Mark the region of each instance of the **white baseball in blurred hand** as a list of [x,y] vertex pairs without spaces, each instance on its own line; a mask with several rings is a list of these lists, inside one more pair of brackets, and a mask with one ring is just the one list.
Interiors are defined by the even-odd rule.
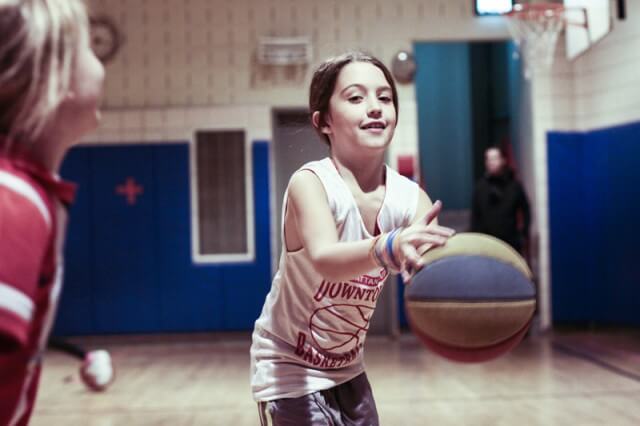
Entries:
[[109,386],[114,379],[114,370],[109,352],[105,350],[95,350],[87,353],[80,369],[80,374],[83,381],[92,391],[103,391]]

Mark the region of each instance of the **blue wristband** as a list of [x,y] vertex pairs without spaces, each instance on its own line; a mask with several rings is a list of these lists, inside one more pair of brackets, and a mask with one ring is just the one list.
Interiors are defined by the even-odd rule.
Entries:
[[393,242],[395,238],[400,230],[401,229],[397,228],[391,232],[386,241],[386,249],[387,253],[392,265],[396,270],[400,270],[401,266],[398,262],[393,253]]

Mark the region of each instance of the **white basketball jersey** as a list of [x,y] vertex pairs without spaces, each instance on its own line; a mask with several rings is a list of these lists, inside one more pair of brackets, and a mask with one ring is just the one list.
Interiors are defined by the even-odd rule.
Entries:
[[[292,398],[331,388],[352,379],[363,371],[362,351],[370,320],[387,275],[385,268],[376,268],[363,275],[339,282],[325,280],[314,268],[307,252],[304,248],[294,252],[288,252],[282,235],[283,246],[279,269],[275,276],[261,314],[255,324],[251,349],[252,375],[252,391],[255,401],[267,401],[283,398]],[[330,158],[305,164],[300,170],[310,170],[317,176],[325,189],[341,242],[354,241],[373,238],[366,228],[352,194]],[[398,227],[409,225],[416,213],[419,195],[419,186],[387,166],[385,196],[377,218],[378,230],[388,232]],[[285,192],[282,225],[288,196]]]

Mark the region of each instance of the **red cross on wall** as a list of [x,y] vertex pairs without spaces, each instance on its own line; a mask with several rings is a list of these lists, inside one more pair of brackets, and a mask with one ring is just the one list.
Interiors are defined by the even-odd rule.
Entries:
[[134,178],[127,176],[126,183],[116,186],[116,194],[127,196],[127,203],[130,205],[134,205],[137,200],[137,196],[143,193],[144,188],[136,183]]

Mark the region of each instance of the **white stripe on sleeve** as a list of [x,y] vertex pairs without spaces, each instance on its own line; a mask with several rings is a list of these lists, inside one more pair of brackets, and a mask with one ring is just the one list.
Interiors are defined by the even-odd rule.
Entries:
[[0,281],[0,308],[4,309],[13,313],[28,322],[32,320],[34,308],[34,303],[26,294],[11,286]]
[[51,216],[45,203],[35,189],[27,182],[9,173],[0,170],[0,185],[4,186],[21,195],[33,203],[42,215],[48,227],[51,227]]

